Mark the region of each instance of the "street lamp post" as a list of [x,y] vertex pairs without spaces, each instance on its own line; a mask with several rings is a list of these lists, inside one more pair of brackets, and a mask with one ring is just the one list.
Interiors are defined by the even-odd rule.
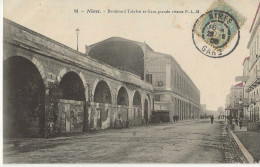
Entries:
[[77,52],[78,50],[78,35],[80,30],[78,28],[76,29],[77,39]]
[[240,97],[239,104],[239,115],[238,113],[239,119],[241,118],[241,114],[243,114],[243,102],[241,98]]

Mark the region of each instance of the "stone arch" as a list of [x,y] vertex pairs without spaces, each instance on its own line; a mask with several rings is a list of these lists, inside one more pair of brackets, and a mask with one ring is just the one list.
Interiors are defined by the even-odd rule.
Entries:
[[46,78],[46,73],[44,67],[40,61],[41,60],[36,59],[38,58],[32,57],[34,58],[29,58],[26,56],[18,52],[17,55],[14,55],[7,57],[8,56],[4,56],[4,62],[9,59],[15,57],[19,57],[27,59],[29,61],[34,64],[37,68],[43,80],[45,86],[47,85]]
[[88,90],[89,92],[89,87],[86,79],[83,73],[81,72],[79,72],[73,69],[69,70],[66,69],[68,68],[62,68],[59,72],[59,73],[56,78],[57,78],[58,83],[60,83],[61,80],[66,73],[73,72],[77,74],[81,80],[83,84],[85,90],[84,94],[85,92],[85,99],[88,100],[89,95]]
[[60,83],[61,80],[66,73],[71,72],[75,72],[81,79],[85,90],[88,89],[87,82],[86,83],[87,79],[86,81],[84,74],[81,72],[79,72],[75,70],[71,69],[72,70],[67,70],[67,68],[62,68],[57,76],[57,81]]
[[103,81],[106,82],[107,85],[110,91],[111,97],[111,101],[113,104],[113,98],[112,87],[109,81],[105,79],[101,79],[97,78],[93,84],[93,85],[90,91],[91,92],[92,100],[93,102],[94,100],[94,96],[96,88],[99,82]]
[[117,99],[117,105],[120,105],[129,106],[129,97],[128,93],[129,94],[127,90],[124,86],[121,86],[117,92],[117,96],[116,101]]
[[84,85],[84,81],[77,72],[73,71],[69,71],[69,72],[64,73],[60,79],[58,80],[59,82],[59,88],[61,92],[61,97],[59,98],[71,100],[84,101],[86,100],[86,96],[85,91],[86,89]]
[[45,75],[46,77],[45,71],[43,66],[39,60],[33,57],[31,62],[37,67],[40,73],[46,87],[46,83],[45,80],[46,82]]
[[67,73],[67,69],[66,68],[62,68],[57,76],[57,81],[60,82],[63,76]]
[[150,106],[151,103],[148,99],[148,98],[147,94],[143,94],[142,99],[142,103],[143,117],[146,121],[147,123],[149,120],[149,116],[151,113],[150,114],[151,110],[151,104]]
[[110,87],[108,86],[107,82],[103,81],[105,80],[100,80],[95,87],[94,94],[93,93],[94,98],[93,101],[97,103],[110,103],[110,104],[112,103],[112,99]]
[[4,69],[3,81],[4,88],[4,112],[4,137],[43,137],[45,128],[45,95],[44,70],[40,62],[33,59],[33,61],[23,56],[13,56],[6,59],[5,58],[3,70]]
[[134,93],[133,100],[133,106],[141,106],[142,102],[141,101],[141,96],[138,90],[137,89]]

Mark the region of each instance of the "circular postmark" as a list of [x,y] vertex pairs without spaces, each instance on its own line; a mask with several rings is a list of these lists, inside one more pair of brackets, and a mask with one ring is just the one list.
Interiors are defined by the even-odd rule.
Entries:
[[192,32],[192,36],[193,42],[196,48],[203,54],[209,57],[214,58],[220,58],[228,55],[234,51],[234,50],[237,46],[239,42],[240,36],[239,26],[237,22],[234,18],[233,16],[226,12],[219,10],[212,10],[200,16],[196,21],[193,27]]

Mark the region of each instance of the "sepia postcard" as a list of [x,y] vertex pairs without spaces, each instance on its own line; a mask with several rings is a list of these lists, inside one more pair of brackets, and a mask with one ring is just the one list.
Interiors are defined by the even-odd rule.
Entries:
[[260,164],[260,10],[260,0],[90,0],[3,0],[2,71],[3,83],[2,138],[3,143],[1,163],[8,164],[141,164]]

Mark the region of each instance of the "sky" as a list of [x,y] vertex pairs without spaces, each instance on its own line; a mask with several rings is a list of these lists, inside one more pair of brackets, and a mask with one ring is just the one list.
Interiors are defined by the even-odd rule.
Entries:
[[[192,40],[192,28],[195,22],[210,6],[215,1],[209,0],[121,0],[20,0],[4,0],[3,5],[4,12],[3,13],[4,17],[35,31],[70,47],[76,49],[76,29],[80,28],[79,37],[79,51],[85,53],[85,45],[90,45],[108,38],[115,36],[142,42],[146,42],[154,51],[169,54],[173,56],[193,81],[200,91],[201,95],[201,104],[207,104],[207,109],[214,110],[221,106],[224,107],[226,95],[229,93],[231,86],[236,84],[235,77],[242,75],[242,64],[245,57],[249,56],[249,51],[246,47],[250,37],[249,31],[258,6],[259,0],[224,0],[248,19],[240,30],[240,40],[236,49],[229,55],[225,57],[217,59],[210,58],[205,56],[196,49]],[[167,10],[171,11],[192,10],[199,10],[199,13],[180,13],[160,14],[148,13],[148,10],[153,11],[162,11]],[[129,9],[147,11],[147,13],[135,13],[123,14],[107,13],[108,8],[110,10],[125,10]],[[102,13],[86,13],[87,9],[100,10]],[[74,13],[74,9],[78,9],[79,13]]]

